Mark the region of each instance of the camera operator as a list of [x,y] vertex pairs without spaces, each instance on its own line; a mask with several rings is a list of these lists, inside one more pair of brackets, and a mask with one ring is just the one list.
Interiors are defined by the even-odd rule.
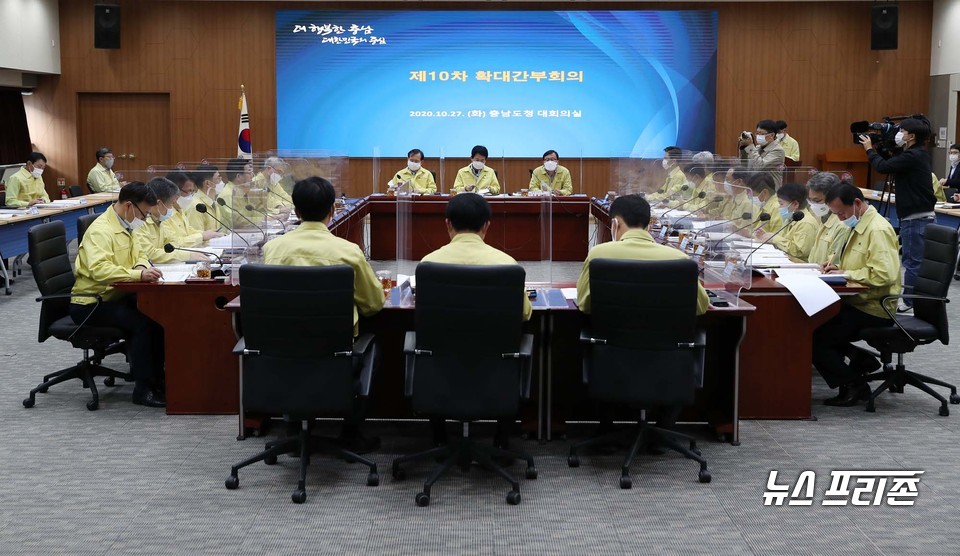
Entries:
[[751,139],[749,132],[745,132],[740,136],[739,145],[739,158],[746,163],[748,170],[769,172],[775,182],[775,189],[779,189],[782,181],[785,154],[783,148],[776,139],[776,134],[780,128],[773,120],[761,120],[756,127],[756,147]]
[[[866,135],[859,135],[860,142],[866,151],[871,165],[879,172],[893,177],[896,189],[895,204],[900,223],[900,234],[905,293],[912,293],[922,259],[926,226],[935,221],[934,205],[936,200],[931,184],[931,155],[925,146],[930,136],[929,122],[913,117],[902,120],[895,137],[896,145],[904,150],[887,158],[876,152],[870,138]],[[900,311],[909,310],[912,304],[901,300]]]

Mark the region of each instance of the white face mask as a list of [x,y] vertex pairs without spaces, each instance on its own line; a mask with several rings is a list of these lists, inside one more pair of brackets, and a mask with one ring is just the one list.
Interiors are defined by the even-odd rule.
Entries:
[[473,161],[472,164],[473,169],[477,171],[481,171],[485,166],[484,162],[480,161]]
[[950,162],[953,164],[957,163],[960,159],[960,155],[956,154],[950,154],[948,157]]
[[107,170],[111,169],[114,164],[114,159],[110,158],[111,159],[105,159],[103,163],[103,165]]
[[778,141],[782,141],[785,135],[784,133],[778,133],[776,134],[776,138]]
[[283,176],[279,174],[273,172],[270,176],[270,181],[271,185],[275,185],[279,183],[282,180]]
[[128,228],[133,231],[139,228],[144,225],[145,221],[138,217],[134,217],[133,221],[126,222]]
[[809,205],[811,210],[817,217],[821,217],[826,216],[830,212],[828,206],[824,203],[818,203],[810,202]]
[[193,200],[193,194],[186,196],[186,197],[182,196],[178,198],[177,202],[180,207],[185,210],[192,206]]
[[662,168],[666,170],[670,168],[671,162],[669,159],[662,159]]
[[32,174],[34,178],[40,178],[43,172],[43,168],[34,168],[31,173]]
[[221,193],[225,186],[225,183],[221,180],[215,184],[215,191],[218,196]]
[[756,137],[756,141],[757,145],[762,146],[766,144],[767,143],[767,139],[765,134],[757,134]]
[[162,222],[167,220],[172,217],[174,213],[174,209],[172,208],[168,208],[166,212],[158,217],[156,217],[157,222]]
[[550,160],[543,162],[544,169],[549,172],[555,172],[558,166],[558,161]]
[[724,181],[723,185],[724,191],[726,194],[731,195],[734,193],[734,187],[730,182]]
[[895,142],[897,146],[904,146],[906,143],[904,136],[905,135],[903,131],[898,131],[895,136]]
[[421,163],[409,160],[408,161],[407,167],[409,171],[413,173],[417,173],[421,167]]

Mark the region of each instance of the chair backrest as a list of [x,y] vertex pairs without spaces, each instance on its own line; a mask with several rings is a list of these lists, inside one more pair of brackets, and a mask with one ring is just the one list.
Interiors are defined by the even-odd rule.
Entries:
[[591,298],[590,335],[606,342],[591,345],[588,353],[589,389],[592,397],[610,401],[648,405],[672,405],[692,402],[699,377],[700,352],[688,346],[697,342],[696,319],[698,264],[688,259],[657,261],[593,259],[589,269]]
[[79,217],[77,221],[77,235],[78,247],[81,242],[86,231],[89,227],[101,214],[88,214]]
[[343,414],[350,411],[355,394],[354,360],[350,355],[353,347],[354,271],[350,266],[304,267],[246,264],[240,267],[241,322],[246,349],[256,351],[259,355],[243,356],[243,403],[246,410],[286,414],[305,417],[326,413]]
[[70,197],[78,197],[84,195],[83,189],[81,185],[70,185],[68,189]]
[[[75,283],[75,277],[68,253],[65,226],[61,220],[30,227],[28,231],[28,243],[29,261],[34,278],[41,296],[64,294],[70,293]],[[50,336],[48,331],[51,324],[68,315],[70,298],[42,300],[38,338],[41,343]]]
[[522,332],[525,271],[520,265],[477,266],[430,263],[420,263],[416,270],[416,294],[415,321],[417,349],[432,353],[416,359],[413,387],[413,409],[419,413],[442,415],[457,419],[467,419],[515,415],[519,406],[521,377],[521,367],[518,359],[504,358],[503,354],[519,352]]
[[[949,288],[955,269],[958,253],[958,232],[955,228],[934,224],[926,226],[923,256],[916,281],[914,293],[939,297],[947,297]],[[938,329],[940,342],[947,344],[949,340],[949,328],[945,303],[917,298],[914,302],[914,316],[932,324]]]

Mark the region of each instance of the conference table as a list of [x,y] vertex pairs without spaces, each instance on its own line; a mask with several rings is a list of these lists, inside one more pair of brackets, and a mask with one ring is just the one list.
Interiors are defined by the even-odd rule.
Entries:
[[[895,201],[895,195],[876,190],[861,188],[861,191],[868,202],[890,221],[891,225],[898,229],[899,226],[899,219],[896,208]],[[960,209],[950,208],[943,206],[936,206],[934,210],[937,223],[960,230]]]
[[28,252],[27,231],[33,226],[58,220],[65,223],[67,241],[77,238],[77,221],[82,215],[102,213],[117,199],[117,193],[96,193],[70,198],[69,201],[79,201],[79,204],[54,208],[38,208],[36,214],[0,215],[0,270],[4,277],[5,294],[11,295],[10,280],[15,269],[6,267],[3,259],[14,259]]

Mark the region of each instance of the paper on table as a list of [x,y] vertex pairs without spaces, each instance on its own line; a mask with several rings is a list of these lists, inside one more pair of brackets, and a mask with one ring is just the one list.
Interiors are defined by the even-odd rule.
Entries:
[[162,277],[160,281],[167,283],[183,282],[187,279],[192,275],[192,271],[187,271],[185,272],[164,272]]
[[846,278],[846,274],[822,274],[819,270],[819,265],[812,267],[808,266],[800,267],[782,268],[776,269],[777,277],[792,276],[811,276],[819,278],[824,277],[842,277]]
[[798,302],[808,316],[812,316],[827,307],[840,300],[839,295],[828,285],[817,277],[796,274],[792,275],[778,277],[776,281],[788,289]]
[[577,301],[577,288],[561,288],[561,291],[565,299]]

